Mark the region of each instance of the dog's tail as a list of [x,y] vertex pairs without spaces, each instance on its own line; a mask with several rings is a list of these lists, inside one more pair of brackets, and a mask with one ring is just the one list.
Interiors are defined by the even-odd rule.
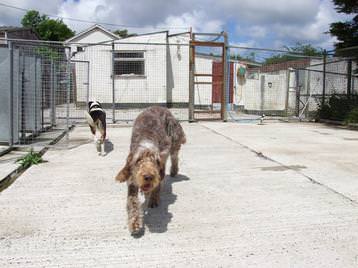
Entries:
[[86,111],[84,113],[87,123],[92,127],[95,128],[96,126],[90,114]]

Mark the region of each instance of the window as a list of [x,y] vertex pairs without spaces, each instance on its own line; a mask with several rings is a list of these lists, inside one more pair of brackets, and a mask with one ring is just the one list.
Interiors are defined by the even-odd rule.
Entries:
[[79,46],[77,46],[77,52],[83,52],[84,51],[83,47]]
[[6,35],[5,32],[0,32],[0,44],[6,44],[6,40],[4,39],[6,39]]
[[142,76],[145,75],[145,65],[144,52],[142,51],[122,51],[118,52],[114,52],[114,67],[113,65],[114,71],[114,75],[138,75]]

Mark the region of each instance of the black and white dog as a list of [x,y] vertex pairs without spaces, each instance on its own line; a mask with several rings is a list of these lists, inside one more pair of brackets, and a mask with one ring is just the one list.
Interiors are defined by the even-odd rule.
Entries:
[[[102,144],[103,146],[105,141],[106,135],[106,114],[100,103],[97,101],[90,101],[88,104],[88,112],[84,112],[91,131],[94,136],[98,153],[101,154],[102,152]],[[96,131],[98,130],[100,134],[100,135],[99,139],[96,135]]]

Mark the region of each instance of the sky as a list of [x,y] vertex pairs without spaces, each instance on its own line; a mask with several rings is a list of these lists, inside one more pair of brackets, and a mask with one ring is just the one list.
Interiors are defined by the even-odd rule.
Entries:
[[[336,21],[350,19],[346,15],[337,13],[331,0],[175,0],[53,0],[49,1],[43,0],[0,0],[0,3],[7,4],[27,9],[35,9],[45,14],[56,15],[62,17],[110,23],[124,26],[117,26],[102,25],[106,28],[113,30],[117,28],[128,28],[129,32],[141,33],[167,29],[172,33],[186,31],[191,27],[198,32],[219,32],[223,30],[228,31],[230,43],[240,46],[259,47],[279,49],[285,46],[292,46],[298,42],[322,48],[331,49],[336,39],[325,32],[329,31],[329,24]],[[25,12],[18,10],[0,6],[0,25],[9,25],[18,26]],[[64,22],[77,32],[85,29],[93,25],[93,23],[78,22],[64,19]]]

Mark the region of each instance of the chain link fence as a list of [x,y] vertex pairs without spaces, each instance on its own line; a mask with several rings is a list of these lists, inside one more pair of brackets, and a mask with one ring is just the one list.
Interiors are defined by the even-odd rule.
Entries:
[[[98,100],[106,111],[108,123],[132,122],[144,108],[154,105],[167,106],[179,120],[193,121],[202,120],[226,120],[240,122],[250,121],[255,122],[263,117],[287,117],[312,118],[321,104],[334,94],[353,95],[358,92],[358,79],[354,71],[357,67],[356,63],[349,58],[325,57],[310,57],[278,50],[246,48],[227,44],[227,37],[223,34],[212,35],[198,34],[194,36],[189,33],[169,35],[165,32],[102,43],[56,43],[37,41],[7,40],[0,50],[0,143],[12,145],[26,145],[41,141],[47,141],[68,131],[73,125],[86,123],[84,114],[90,101]],[[274,63],[273,59],[279,59],[280,63]]]

